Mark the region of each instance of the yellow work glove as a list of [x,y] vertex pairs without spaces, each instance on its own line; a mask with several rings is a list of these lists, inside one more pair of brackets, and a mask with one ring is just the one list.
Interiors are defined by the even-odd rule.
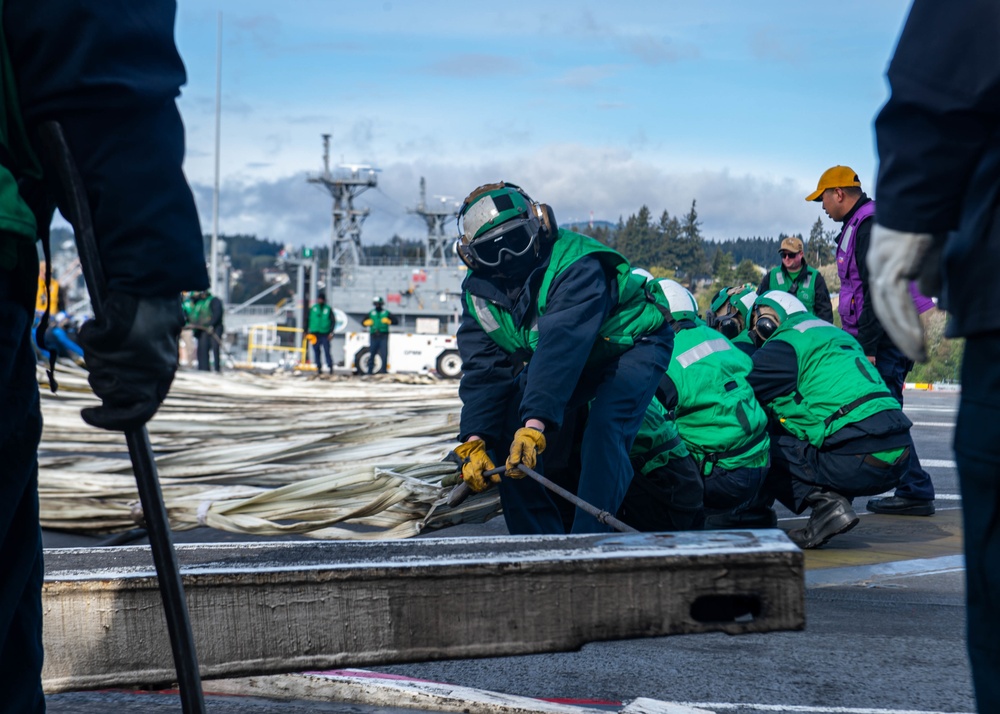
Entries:
[[453,450],[462,460],[462,477],[472,490],[478,493],[487,489],[491,483],[497,483],[501,480],[499,474],[484,476],[484,472],[494,469],[494,465],[486,451],[485,442],[480,439],[464,442]]
[[513,478],[523,478],[525,474],[517,469],[518,465],[523,464],[529,468],[534,469],[537,463],[537,456],[544,451],[547,442],[542,432],[533,428],[525,427],[518,429],[511,444],[509,455],[506,462],[506,475]]
[[381,318],[381,323],[385,325],[391,325],[391,319],[389,318]]
[[370,319],[366,319],[362,322],[363,326],[369,327],[373,325],[373,320],[369,318]]

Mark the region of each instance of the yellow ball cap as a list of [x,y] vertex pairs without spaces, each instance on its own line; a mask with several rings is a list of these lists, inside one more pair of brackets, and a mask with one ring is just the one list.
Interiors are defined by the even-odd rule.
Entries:
[[861,187],[861,183],[857,174],[851,167],[837,165],[825,171],[820,178],[816,190],[805,198],[806,201],[820,201],[823,192],[827,189],[832,188],[855,187]]

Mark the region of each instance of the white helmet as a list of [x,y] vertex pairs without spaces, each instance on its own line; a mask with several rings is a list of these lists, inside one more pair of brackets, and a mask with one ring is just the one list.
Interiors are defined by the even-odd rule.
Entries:
[[695,320],[698,316],[698,308],[697,301],[689,291],[677,282],[669,279],[664,278],[654,281],[654,290],[658,290],[664,297],[674,320]]
[[759,296],[752,307],[750,315],[750,336],[758,347],[764,344],[787,318],[795,314],[808,312],[804,304],[796,297],[787,292],[776,290],[770,290]]
[[648,271],[642,268],[632,268],[631,273],[641,277],[647,282],[655,279],[653,275]]

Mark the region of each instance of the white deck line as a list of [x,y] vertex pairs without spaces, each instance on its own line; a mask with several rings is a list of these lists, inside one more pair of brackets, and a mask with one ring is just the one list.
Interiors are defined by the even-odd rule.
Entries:
[[975,712],[943,712],[935,710],[892,709],[878,708],[827,707],[817,706],[785,705],[771,705],[748,703],[709,702],[675,702],[680,705],[701,708],[712,709],[719,711],[749,709],[761,712],[796,712],[806,714],[975,714]]
[[[964,555],[951,555],[932,558],[916,559],[861,566],[855,566],[807,571],[805,575],[806,587],[810,588],[862,584],[877,580],[885,580],[901,577],[911,577],[964,571],[965,566]],[[811,708],[802,711],[813,711]]]

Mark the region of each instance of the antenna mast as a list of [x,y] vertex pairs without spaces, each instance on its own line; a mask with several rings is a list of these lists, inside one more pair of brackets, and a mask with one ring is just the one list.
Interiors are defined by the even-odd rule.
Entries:
[[452,197],[444,196],[435,196],[442,202],[439,207],[428,208],[426,202],[426,186],[425,177],[420,178],[420,202],[416,208],[407,210],[424,219],[428,229],[425,250],[427,266],[447,266],[449,250],[452,240],[446,233],[446,223],[457,215],[458,211],[457,207],[447,208],[447,202]]
[[322,185],[333,197],[330,259],[329,264],[329,285],[340,285],[343,269],[361,264],[361,227],[370,212],[370,208],[358,209],[354,208],[354,199],[368,189],[377,186],[376,169],[368,166],[353,165],[340,167],[335,173],[331,172],[329,162],[331,134],[323,134],[323,174],[307,177],[308,182]]

